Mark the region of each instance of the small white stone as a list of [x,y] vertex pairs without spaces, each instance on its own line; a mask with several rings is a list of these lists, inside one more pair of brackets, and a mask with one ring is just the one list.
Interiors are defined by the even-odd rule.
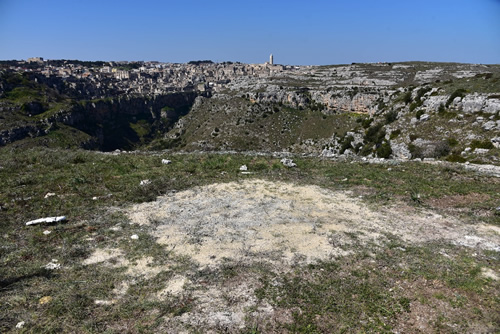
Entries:
[[97,305],[111,305],[115,303],[115,300],[96,300],[93,302]]
[[142,180],[140,183],[141,186],[144,186],[149,184],[152,182],[148,179],[144,179],[146,180]]
[[170,164],[171,162],[171,160],[166,159],[162,159],[161,163],[162,161],[162,164]]
[[476,148],[474,151],[474,153],[479,154],[485,154],[489,152],[489,149]]
[[243,165],[238,169],[241,171],[247,171],[248,169],[249,168],[245,165]]
[[430,118],[431,117],[427,114],[423,114],[425,115],[421,115],[420,120],[421,121],[423,122],[429,120]]
[[44,197],[46,200],[48,198],[57,195],[54,193],[48,192]]
[[298,166],[293,162],[293,160],[285,158],[284,158],[279,161],[285,166],[290,168]]
[[97,200],[98,198],[99,197],[95,196],[91,199],[93,200]]
[[56,262],[58,261],[53,259],[52,262],[51,262],[44,266],[45,269],[50,270],[55,270],[60,269],[61,265],[58,263]]
[[43,231],[44,236],[45,235],[47,235],[51,234],[51,231],[50,230],[47,230]]
[[139,236],[135,234],[130,237],[130,238],[134,240],[140,239],[139,238]]
[[25,324],[25,321],[20,321],[22,322],[18,322],[15,327],[19,329],[23,328]]

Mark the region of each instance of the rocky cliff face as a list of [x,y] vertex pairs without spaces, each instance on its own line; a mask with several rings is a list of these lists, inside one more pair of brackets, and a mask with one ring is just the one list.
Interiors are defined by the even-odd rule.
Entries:
[[267,78],[240,78],[230,83],[226,89],[216,94],[210,99],[195,104],[190,114],[183,118],[166,137],[182,149],[286,151],[331,157],[359,156],[408,159],[412,158],[447,159],[458,161],[494,162],[500,161],[500,152],[497,148],[500,126],[500,68],[492,67],[448,64],[444,67],[415,64],[411,65],[382,65],[378,66],[358,65],[324,68],[311,68],[290,74],[281,74]]
[[100,149],[106,151],[117,149],[133,149],[136,145],[144,144],[153,139],[157,131],[165,131],[175,123],[179,117],[187,113],[198,94],[194,92],[188,93],[175,93],[152,97],[120,97],[101,100],[76,102],[51,113],[46,117],[42,114],[28,125],[18,126],[0,132],[0,145],[4,145],[28,138],[34,138],[47,135],[64,125],[80,131],[90,136],[80,146],[87,148]]
[[[62,80],[44,83],[40,80],[36,85],[52,85],[56,93],[51,98],[43,100],[32,94],[29,103],[21,99],[11,103],[4,114],[17,115],[16,121],[0,130],[0,144],[23,141],[23,137],[50,138],[57,135],[61,138],[79,137],[73,144],[84,147],[106,150],[135,148],[145,146],[150,149],[283,151],[329,157],[357,157],[446,159],[458,161],[495,162],[500,161],[500,66],[422,62],[393,64],[358,64],[335,66],[307,66],[268,71],[266,75],[234,74],[230,79],[211,87],[208,82],[202,85],[207,93],[186,92],[171,94],[117,95],[112,89],[108,91],[100,81],[81,82],[84,86]],[[82,89],[82,96],[89,96],[97,92],[111,97],[97,100],[77,99]],[[20,92],[3,94],[9,98],[17,97]],[[3,85],[5,92],[12,91],[14,86]],[[12,112],[12,105],[24,110]],[[63,107],[57,107],[60,100],[66,101]],[[67,94],[64,100],[57,94]]]

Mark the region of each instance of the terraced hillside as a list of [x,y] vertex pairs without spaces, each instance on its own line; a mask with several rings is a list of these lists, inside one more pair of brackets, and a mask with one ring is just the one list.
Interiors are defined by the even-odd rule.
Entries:
[[[232,75],[232,79],[204,92],[196,91],[155,95],[132,95],[99,85],[100,93],[105,95],[105,99],[89,100],[82,97],[74,87],[80,86],[57,79],[39,79],[35,76],[19,73],[4,72],[2,78],[0,143],[28,147],[32,145],[79,147],[105,150],[145,148],[149,149],[262,151],[267,152],[280,151],[326,157],[344,157],[348,156],[408,159],[425,158],[463,162],[498,163],[500,139],[500,66],[445,63],[362,64],[311,67],[273,67],[265,74],[251,75],[247,72]],[[100,82],[86,82],[87,91]],[[206,81],[202,87],[212,87]]]
[[208,98],[199,98],[188,115],[182,118],[160,143],[166,147],[176,147],[186,150],[235,150],[284,151],[330,157],[355,155],[359,156],[408,159],[415,158],[433,158],[465,162],[495,163],[499,162],[500,128],[500,66],[447,64],[408,63],[404,64],[362,64],[358,65],[304,68],[294,73],[280,73],[268,78],[243,77],[230,83],[227,89]]

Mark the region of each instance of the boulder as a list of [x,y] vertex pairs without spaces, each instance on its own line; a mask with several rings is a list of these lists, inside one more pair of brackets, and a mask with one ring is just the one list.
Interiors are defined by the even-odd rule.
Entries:
[[411,154],[406,144],[404,143],[392,143],[391,141],[392,154],[394,158],[407,160],[411,158]]
[[500,112],[500,99],[495,99],[497,98],[491,99],[490,98],[486,100],[483,108],[483,112],[491,114],[496,114],[499,110]]
[[474,153],[481,155],[484,154],[488,153],[489,151],[488,149],[476,148],[474,151]]
[[487,131],[489,131],[495,129],[497,127],[497,123],[494,121],[489,121],[485,123],[482,126],[483,129]]
[[476,94],[472,94],[474,95],[468,95],[463,98],[461,102],[463,111],[467,113],[475,113],[480,112],[483,108],[484,103],[485,103],[486,98],[487,97]]
[[292,161],[293,160],[286,158],[284,158],[279,161],[285,166],[290,168],[298,166]]
[[426,121],[430,119],[430,115],[426,114],[424,114],[420,116],[420,121]]
[[500,148],[500,137],[494,137],[496,138],[492,138],[491,141],[495,148]]

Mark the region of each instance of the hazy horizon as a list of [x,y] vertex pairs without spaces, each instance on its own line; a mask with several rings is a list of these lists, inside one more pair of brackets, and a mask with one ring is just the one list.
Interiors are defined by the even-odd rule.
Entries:
[[298,1],[272,1],[234,2],[223,0],[208,4],[197,0],[189,0],[181,3],[174,1],[147,1],[139,3],[131,0],[102,2],[94,0],[78,3],[56,0],[42,2],[26,0],[5,0],[0,3],[0,51],[1,60],[26,59],[30,57],[42,57],[46,59],[74,59],[90,61],[157,61],[171,63],[185,63],[195,60],[229,61],[247,63],[264,63],[272,52],[276,63],[287,65],[331,65],[336,64],[419,61],[494,64],[500,63],[500,0],[396,1],[392,0],[351,2],[318,0],[308,4]]

